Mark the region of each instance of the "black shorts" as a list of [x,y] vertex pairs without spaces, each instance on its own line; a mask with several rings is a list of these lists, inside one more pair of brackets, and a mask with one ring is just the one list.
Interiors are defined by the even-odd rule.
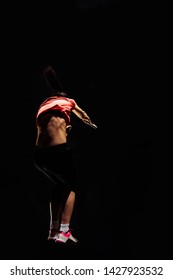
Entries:
[[76,178],[77,174],[76,163],[73,156],[72,152],[67,148],[67,144],[65,143],[66,144],[61,144],[45,148],[41,148],[36,146],[34,152],[34,161],[36,168],[43,172],[51,181],[52,183],[58,187],[67,189],[71,191],[76,191]]

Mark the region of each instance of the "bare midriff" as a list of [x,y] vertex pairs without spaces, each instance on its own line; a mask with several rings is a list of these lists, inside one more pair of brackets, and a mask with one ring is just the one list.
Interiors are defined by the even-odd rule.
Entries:
[[37,134],[36,145],[40,147],[47,147],[65,143],[67,142],[66,129],[66,123],[64,119],[58,116],[55,116],[51,114],[47,114],[40,118],[40,119],[38,122],[37,130]]

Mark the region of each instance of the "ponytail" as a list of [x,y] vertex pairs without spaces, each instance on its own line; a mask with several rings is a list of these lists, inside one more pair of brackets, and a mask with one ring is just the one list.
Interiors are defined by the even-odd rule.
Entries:
[[64,91],[63,93],[63,88],[62,84],[58,78],[54,70],[51,66],[46,66],[48,67],[45,67],[43,71],[43,75],[47,85],[49,88],[51,92],[51,95],[61,96],[68,97],[68,96]]

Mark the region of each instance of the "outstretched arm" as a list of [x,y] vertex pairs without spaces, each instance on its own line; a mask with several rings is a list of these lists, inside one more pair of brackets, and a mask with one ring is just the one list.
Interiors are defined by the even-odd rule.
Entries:
[[88,125],[92,126],[91,127],[96,129],[98,127],[94,124],[93,124],[90,118],[85,111],[84,111],[76,104],[75,103],[75,107],[72,111],[75,115],[81,119],[82,121]]
[[91,121],[90,118],[85,111],[84,111],[76,104],[75,103],[75,107],[72,111],[73,113],[83,121],[86,122],[84,121],[89,122]]

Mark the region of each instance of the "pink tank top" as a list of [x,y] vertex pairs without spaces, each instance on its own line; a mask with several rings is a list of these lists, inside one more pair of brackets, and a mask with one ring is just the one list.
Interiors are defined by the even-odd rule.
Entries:
[[36,124],[38,121],[38,117],[43,113],[47,112],[51,110],[60,111],[65,120],[67,125],[71,122],[70,121],[71,112],[75,107],[75,102],[74,100],[69,98],[63,97],[52,96],[52,97],[47,98],[40,106],[37,113],[36,118]]

